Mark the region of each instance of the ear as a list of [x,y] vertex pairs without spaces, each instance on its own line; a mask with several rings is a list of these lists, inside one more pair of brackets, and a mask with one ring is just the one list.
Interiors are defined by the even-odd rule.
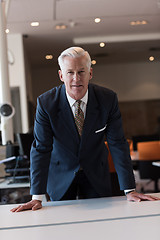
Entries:
[[63,82],[64,82],[63,79],[63,77],[62,70],[59,70],[58,72],[60,80]]
[[90,76],[89,80],[91,80],[93,76],[93,68],[90,68],[90,74],[89,72]]

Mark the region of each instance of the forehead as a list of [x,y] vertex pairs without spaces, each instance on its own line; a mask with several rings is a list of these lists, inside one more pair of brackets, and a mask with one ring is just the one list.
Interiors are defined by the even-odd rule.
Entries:
[[80,69],[88,67],[87,66],[87,61],[85,56],[75,57],[77,58],[67,56],[65,58],[64,56],[63,63],[63,68],[68,69],[80,68]]

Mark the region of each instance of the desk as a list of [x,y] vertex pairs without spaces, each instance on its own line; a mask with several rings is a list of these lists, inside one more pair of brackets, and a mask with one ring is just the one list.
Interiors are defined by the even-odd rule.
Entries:
[[152,162],[152,165],[155,166],[160,167],[160,161],[156,161],[158,162]]
[[[16,199],[21,197],[24,202],[24,198],[26,195],[28,199],[29,191],[30,183],[10,183],[11,180],[4,179],[0,179],[0,202],[5,203],[15,203],[15,201]],[[15,191],[18,191],[19,193],[20,194],[16,193],[16,195],[11,197],[10,196],[11,193]]]
[[30,187],[30,183],[29,182],[27,183],[22,183],[24,182],[20,183],[10,183],[11,180],[5,180],[5,179],[1,181],[0,184],[0,189],[4,189],[17,188],[29,188]]
[[[152,239],[159,240],[160,230],[160,201],[156,201],[152,202],[146,201],[138,203],[132,202],[128,202],[125,197],[113,197],[111,198],[105,198],[82,200],[52,202],[44,203],[44,207],[37,211],[28,211],[16,213],[9,212],[11,208],[15,207],[15,205],[8,205],[0,206],[0,233],[1,239],[6,240],[12,239],[21,240],[21,239],[26,240],[30,239],[41,240],[47,239],[50,240],[54,239],[59,240],[69,239],[72,240],[88,240],[90,239],[95,240],[99,239],[104,240],[108,239],[113,240],[121,239],[126,240],[138,240],[143,239],[148,240]],[[160,193],[155,195],[160,197]]]
[[[153,181],[154,181],[154,192],[159,192],[159,189],[158,182],[160,178],[160,168],[156,167],[159,166],[160,166],[160,162],[159,160],[160,158],[154,158],[154,155],[153,158],[150,158],[150,155],[147,159],[147,157],[143,155],[144,157],[143,159],[142,156],[139,155],[138,151],[132,151],[131,154],[131,156],[133,168],[134,169],[138,170],[138,175],[139,175],[141,180],[144,179],[149,179]],[[144,191],[144,189],[139,190],[142,191]]]

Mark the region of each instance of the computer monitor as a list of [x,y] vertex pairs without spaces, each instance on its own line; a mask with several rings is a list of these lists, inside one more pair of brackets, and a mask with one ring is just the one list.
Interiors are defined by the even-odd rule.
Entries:
[[27,134],[21,133],[17,133],[17,138],[19,146],[19,154],[23,156],[27,156],[28,159],[30,159],[30,151],[32,143],[34,139],[34,137],[32,133],[25,133]]

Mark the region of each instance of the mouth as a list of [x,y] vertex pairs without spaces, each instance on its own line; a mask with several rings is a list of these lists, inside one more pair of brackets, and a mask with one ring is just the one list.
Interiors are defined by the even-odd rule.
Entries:
[[70,87],[75,88],[79,88],[84,86],[82,85],[73,85]]

